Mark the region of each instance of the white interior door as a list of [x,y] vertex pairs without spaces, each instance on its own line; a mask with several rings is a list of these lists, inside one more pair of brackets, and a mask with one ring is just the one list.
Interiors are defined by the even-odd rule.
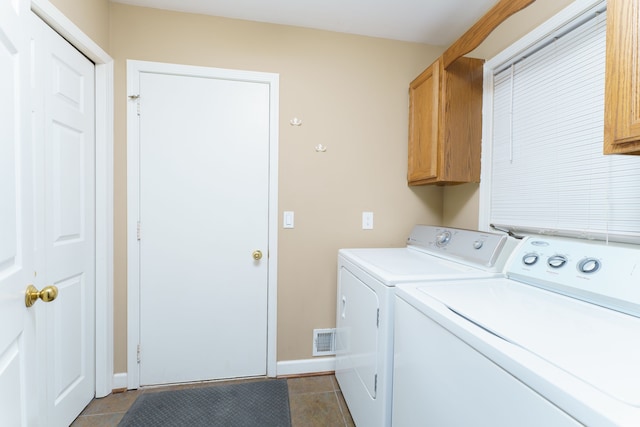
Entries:
[[224,378],[265,375],[267,362],[267,312],[269,203],[270,88],[267,83],[210,75],[143,72],[138,74],[139,94],[139,281],[140,308],[139,372],[141,385],[169,383]]
[[56,286],[59,292],[57,299],[49,304],[35,305],[39,373],[38,377],[41,406],[42,426],[68,426],[91,400],[95,391],[95,196],[94,65],[60,36],[37,17],[32,14],[33,60],[33,103],[36,205],[36,268],[43,284]]
[[34,333],[32,315],[25,305],[25,289],[33,278],[34,265],[33,252],[33,218],[32,204],[33,196],[30,192],[31,172],[29,116],[30,112],[28,80],[25,76],[28,69],[29,48],[28,39],[22,29],[27,25],[27,2],[0,1],[0,316],[0,426],[21,426],[34,425],[37,411],[34,380],[35,354],[33,346]]

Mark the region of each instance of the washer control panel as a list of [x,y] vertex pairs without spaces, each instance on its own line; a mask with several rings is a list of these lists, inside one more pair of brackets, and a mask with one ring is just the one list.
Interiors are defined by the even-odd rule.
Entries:
[[640,245],[609,243],[568,238],[528,236],[518,248],[511,259],[507,268],[507,276],[513,279],[627,313],[640,316]]

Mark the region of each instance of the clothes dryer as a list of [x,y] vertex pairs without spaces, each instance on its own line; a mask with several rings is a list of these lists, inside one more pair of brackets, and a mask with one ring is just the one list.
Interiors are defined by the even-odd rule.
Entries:
[[407,240],[407,246],[402,248],[341,249],[338,254],[338,281],[336,335],[336,377],[355,423],[363,427],[391,426],[394,298],[396,284],[419,281],[483,278],[500,276],[508,256],[517,242],[505,235],[468,230],[421,225],[416,225]]

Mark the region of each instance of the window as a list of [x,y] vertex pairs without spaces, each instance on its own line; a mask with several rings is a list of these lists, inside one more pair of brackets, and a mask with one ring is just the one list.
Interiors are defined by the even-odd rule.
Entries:
[[[603,156],[603,136],[606,6],[601,2],[578,1],[555,18],[534,32],[536,43],[526,38],[485,65],[485,78],[482,180],[481,187],[481,226],[487,230],[489,224],[516,231],[557,234],[579,237],[628,241],[640,240],[640,156]],[[584,9],[587,2],[589,7],[576,16],[576,7]]]

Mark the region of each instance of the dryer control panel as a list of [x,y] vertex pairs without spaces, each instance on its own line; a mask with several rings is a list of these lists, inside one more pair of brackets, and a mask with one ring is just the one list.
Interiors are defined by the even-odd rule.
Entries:
[[423,225],[415,225],[407,241],[407,245],[412,248],[429,254],[475,266],[479,266],[497,271],[502,271],[507,258],[517,243],[515,240],[503,234],[493,233],[471,230]]

